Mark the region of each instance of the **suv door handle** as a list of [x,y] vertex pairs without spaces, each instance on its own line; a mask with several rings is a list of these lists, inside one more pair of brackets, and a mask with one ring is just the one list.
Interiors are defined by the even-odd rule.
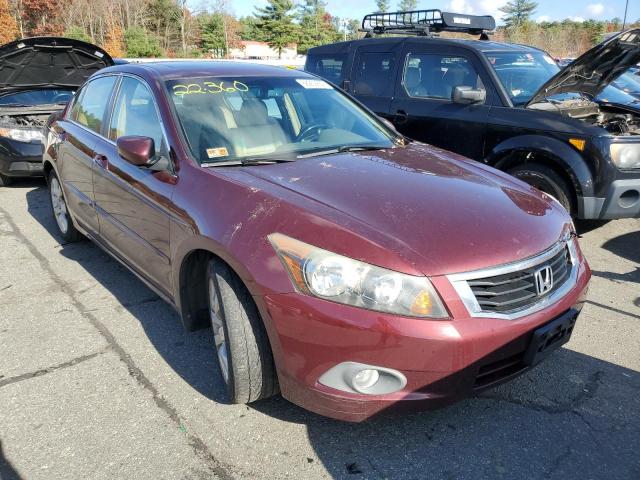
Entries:
[[397,110],[395,114],[394,119],[394,123],[401,125],[407,122],[409,118],[408,114],[403,110]]
[[108,158],[104,155],[100,154],[96,154],[93,158],[93,162],[98,166],[106,170],[108,170],[109,162],[108,163]]

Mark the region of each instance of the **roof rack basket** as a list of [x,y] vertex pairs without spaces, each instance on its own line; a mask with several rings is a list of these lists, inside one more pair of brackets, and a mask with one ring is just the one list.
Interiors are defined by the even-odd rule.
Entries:
[[491,16],[480,16],[443,12],[437,8],[428,10],[422,10],[376,13],[368,14],[363,18],[362,31],[367,32],[367,36],[387,33],[421,35],[427,35],[444,31],[466,33],[474,35],[495,29],[495,19]]

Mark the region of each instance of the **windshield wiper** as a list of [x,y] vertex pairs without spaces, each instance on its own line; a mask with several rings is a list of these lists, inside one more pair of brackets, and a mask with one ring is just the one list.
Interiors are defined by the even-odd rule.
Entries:
[[386,147],[388,146],[378,145],[355,144],[351,145],[345,145],[338,147],[325,150],[321,150],[313,151],[305,154],[301,154],[296,158],[308,158],[332,154],[356,151],[363,151],[380,150],[393,147]]
[[247,157],[234,160],[202,163],[201,166],[206,167],[238,166],[242,166],[263,165],[279,163],[291,162],[296,160],[296,158],[281,158],[262,156],[258,156],[256,157]]

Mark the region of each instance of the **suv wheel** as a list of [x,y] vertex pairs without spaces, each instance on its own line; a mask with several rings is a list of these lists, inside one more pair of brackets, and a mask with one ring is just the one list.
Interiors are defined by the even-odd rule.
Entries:
[[77,231],[71,219],[63,193],[61,185],[57,176],[53,170],[50,173],[48,184],[52,211],[59,233],[66,242],[75,242],[81,239],[82,235]]
[[209,261],[207,279],[210,317],[220,371],[225,382],[230,403],[248,403],[271,396],[278,391],[276,373],[268,338],[255,303],[246,288],[235,274],[222,262],[216,259]]
[[562,177],[550,168],[543,165],[532,163],[520,165],[508,170],[508,173],[549,195],[553,197],[573,216],[575,213],[572,200],[573,196],[569,187]]

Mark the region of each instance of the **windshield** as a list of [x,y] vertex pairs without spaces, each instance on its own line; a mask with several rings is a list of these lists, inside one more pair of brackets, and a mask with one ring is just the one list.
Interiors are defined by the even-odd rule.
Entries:
[[542,52],[486,52],[486,56],[497,74],[500,81],[509,95],[514,105],[523,105],[527,103],[543,84],[560,70],[555,61],[550,57]]
[[295,159],[301,155],[358,145],[385,148],[394,146],[394,134],[373,116],[322,80],[308,77],[201,77],[166,81],[166,87],[193,154],[204,165],[264,156]]
[[0,98],[0,105],[21,105],[34,106],[44,104],[51,104],[66,103],[73,97],[74,91],[72,90],[60,89],[45,89],[43,90],[34,90],[22,91],[5,95]]

